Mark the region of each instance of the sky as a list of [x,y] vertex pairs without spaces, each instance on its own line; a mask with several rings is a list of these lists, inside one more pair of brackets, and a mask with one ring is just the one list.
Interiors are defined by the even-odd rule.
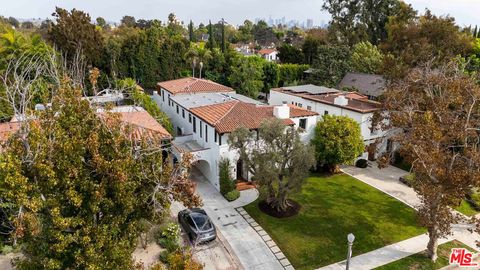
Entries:
[[[272,19],[286,17],[287,21],[292,19],[302,21],[313,18],[315,26],[329,21],[329,14],[321,10],[323,0],[200,0],[0,0],[0,15],[7,17],[12,16],[18,18],[45,18],[50,17],[56,6],[68,9],[76,8],[88,12],[93,19],[100,16],[109,21],[118,22],[125,15],[130,15],[136,18],[153,19],[158,19],[165,21],[169,13],[174,12],[181,21],[187,22],[191,19],[197,24],[201,22],[206,22],[210,19],[215,23],[223,17],[228,23],[236,25],[241,24],[246,19],[264,18],[268,19],[271,15]],[[441,15],[448,14],[456,18],[459,25],[464,26],[480,24],[479,10],[480,10],[479,0],[404,0],[409,3],[415,8],[423,12],[425,8],[429,8],[434,14]]]

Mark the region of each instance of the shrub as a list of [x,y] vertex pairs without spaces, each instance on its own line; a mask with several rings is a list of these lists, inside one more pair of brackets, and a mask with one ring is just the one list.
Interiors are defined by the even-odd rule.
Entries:
[[368,164],[368,161],[365,159],[358,159],[355,164],[356,167],[361,168],[367,168]]
[[229,159],[223,158],[220,160],[219,167],[220,193],[224,196],[228,193],[235,189],[235,185],[230,174],[230,163]]
[[413,182],[415,178],[415,174],[413,173],[411,173],[409,174],[399,178],[399,181],[410,187],[412,187]]
[[180,229],[179,225],[174,223],[169,223],[161,233],[160,236],[157,231],[156,234],[155,238],[158,244],[162,247],[166,249],[170,253],[175,251],[180,247],[179,243],[180,233]]
[[241,193],[237,190],[233,190],[229,192],[223,196],[230,202],[235,200],[239,198],[240,194]]
[[164,250],[160,252],[159,256],[159,260],[164,263],[168,263],[169,259],[170,253],[168,250]]
[[183,250],[179,250],[169,255],[168,258],[169,269],[174,270],[199,270],[203,269],[203,266],[198,262],[193,259],[192,254],[190,250],[182,251]]

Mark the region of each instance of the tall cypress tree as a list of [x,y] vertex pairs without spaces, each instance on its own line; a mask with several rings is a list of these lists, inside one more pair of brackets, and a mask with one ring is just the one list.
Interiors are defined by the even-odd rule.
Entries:
[[221,24],[222,28],[221,37],[222,39],[221,44],[221,48],[222,52],[225,52],[225,48],[226,44],[225,39],[225,21],[222,17]]
[[216,45],[214,35],[213,27],[210,20],[209,21],[208,32],[209,36],[207,44],[207,48],[212,49],[216,47]]
[[189,29],[189,38],[190,42],[196,42],[196,39],[194,33],[194,26],[192,21],[191,19],[188,27]]

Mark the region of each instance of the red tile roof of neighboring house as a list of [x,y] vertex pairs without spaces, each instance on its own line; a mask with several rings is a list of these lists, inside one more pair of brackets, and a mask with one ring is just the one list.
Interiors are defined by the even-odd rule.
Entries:
[[161,139],[171,139],[172,137],[166,129],[161,125],[146,111],[133,111],[131,112],[119,112],[121,121],[128,123],[137,128],[135,132],[139,134],[138,135],[147,133],[148,136],[160,136]]
[[5,123],[0,123],[0,144],[6,142],[12,134],[16,132],[20,129],[21,123],[19,122],[7,122]]
[[[277,88],[279,89],[271,89],[274,91],[285,93],[291,95],[300,97],[317,102],[327,104],[333,106],[339,107],[362,113],[368,113],[380,110],[382,107],[381,103],[374,101],[370,100],[369,101],[367,97],[356,92],[341,93],[323,94],[315,94],[295,93]],[[340,105],[334,104],[335,98],[342,95],[348,99],[348,104],[344,106],[345,105]]]
[[[250,129],[255,129],[259,128],[262,122],[267,119],[274,118],[273,112],[274,110],[274,106],[258,105],[237,101],[231,101],[226,103],[203,106],[191,109],[190,111],[195,115],[215,128],[216,131],[220,133],[228,133],[233,131],[238,128],[243,127]],[[290,106],[290,117],[304,117],[317,115],[317,113],[294,106]],[[285,125],[294,125],[294,122],[290,119],[283,119]]]
[[211,92],[229,92],[234,91],[232,88],[216,83],[212,81],[203,79],[189,77],[175,80],[160,82],[156,86],[164,89],[173,94],[190,93],[195,93],[202,92],[206,93]]
[[271,54],[272,53],[277,51],[274,49],[261,49],[258,53],[261,55]]

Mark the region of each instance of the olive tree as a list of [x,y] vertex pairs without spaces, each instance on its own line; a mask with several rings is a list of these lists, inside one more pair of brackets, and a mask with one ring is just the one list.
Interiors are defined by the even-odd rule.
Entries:
[[314,151],[311,146],[303,144],[300,140],[298,131],[291,127],[286,127],[283,121],[279,119],[274,118],[263,122],[258,130],[258,139],[255,131],[251,131],[245,128],[240,128],[231,133],[229,137],[229,142],[231,150],[238,150],[241,158],[258,183],[266,193],[266,202],[271,208],[281,212],[286,211],[290,206],[288,198],[292,193],[300,191],[305,178],[309,175],[309,170],[315,163]]

